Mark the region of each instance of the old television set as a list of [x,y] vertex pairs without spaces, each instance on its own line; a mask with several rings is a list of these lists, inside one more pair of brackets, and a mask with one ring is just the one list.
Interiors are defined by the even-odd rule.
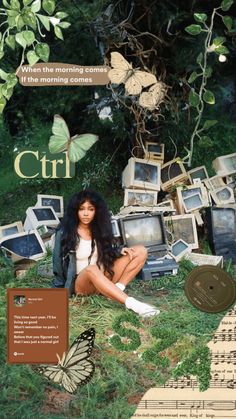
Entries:
[[181,239],[179,239],[171,245],[171,253],[177,263],[186,253],[191,252],[191,248],[188,243]]
[[164,217],[167,232],[167,236],[170,242],[177,241],[181,239],[189,245],[191,249],[199,249],[196,221],[194,214],[186,214],[184,215],[176,215],[172,216]]
[[153,191],[144,190],[138,189],[125,189],[124,202],[124,206],[133,206],[137,205],[142,206],[152,206],[156,205],[157,201],[157,192]]
[[211,177],[207,183],[206,180],[205,181],[206,185],[209,185],[208,182],[210,182],[210,188],[211,187],[217,189],[222,187],[225,186],[225,183],[222,177],[217,175],[212,177]]
[[25,231],[33,229],[37,229],[40,226],[44,225],[48,227],[57,227],[60,221],[56,214],[54,210],[51,206],[36,206],[34,207],[29,207],[26,212],[26,219],[24,225],[24,227]]
[[207,190],[201,182],[195,183],[197,184],[182,187],[182,186],[177,188],[177,192],[178,208],[180,213],[189,212],[209,205],[208,193]]
[[162,251],[166,252],[168,247],[166,232],[163,215],[161,212],[158,212],[153,214],[139,214],[128,216],[119,220],[120,223],[121,233],[124,245],[128,247],[132,247],[133,245],[140,244],[144,245],[148,250],[148,252],[158,252]]
[[212,163],[212,165],[217,174],[217,175],[225,177],[226,176],[236,173],[236,153],[232,153],[227,155],[221,156],[215,159]]
[[218,201],[216,204],[226,204],[235,203],[234,190],[229,187],[226,186],[215,190],[215,195]]
[[37,201],[36,206],[41,206],[39,207],[48,206],[54,207],[53,208],[55,212],[58,217],[63,217],[64,213],[64,207],[63,198],[62,196],[52,195],[48,195],[38,194],[37,197]]
[[236,211],[234,208],[225,206],[223,207],[211,207],[207,209],[206,216],[206,226],[208,234],[209,242],[213,253],[217,255],[222,255],[225,259],[231,258],[236,262]]
[[194,179],[200,179],[202,181],[206,179],[209,179],[207,171],[205,166],[201,166],[196,168],[195,168],[188,171],[189,178],[192,184],[194,183]]
[[23,232],[7,236],[0,239],[0,244],[10,255],[14,261],[18,261],[22,259],[29,259],[38,260],[44,257],[46,253],[45,246],[40,236],[36,230],[32,230],[27,232]]
[[161,167],[160,163],[154,161],[150,161],[146,159],[143,159],[132,157],[128,161],[128,163],[124,170],[122,174],[122,186],[125,188],[139,188],[143,189],[159,191],[160,189],[160,171]]
[[174,159],[162,165],[161,172],[161,186],[164,191],[166,191],[171,188],[172,184],[180,182],[181,183],[186,182],[184,181],[188,180],[188,175],[186,171],[182,162],[178,159]]
[[145,141],[145,159],[156,160],[160,162],[162,164],[164,161],[164,148],[165,148],[164,144],[159,144],[155,142]]
[[14,234],[16,234],[24,231],[23,225],[21,221],[16,221],[16,222],[2,226],[0,226],[0,238]]

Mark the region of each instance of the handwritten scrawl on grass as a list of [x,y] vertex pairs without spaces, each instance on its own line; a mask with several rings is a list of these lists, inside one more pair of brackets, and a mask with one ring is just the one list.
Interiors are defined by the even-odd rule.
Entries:
[[52,129],[53,134],[50,138],[49,143],[49,149],[52,154],[61,152],[66,150],[68,155],[69,160],[74,163],[80,160],[84,157],[86,153],[98,139],[98,135],[88,133],[84,134],[78,135],[71,137],[68,127],[65,121],[61,116],[56,114],[54,118]]
[[59,360],[58,364],[50,366],[44,365],[35,368],[35,371],[45,376],[47,379],[64,387],[66,391],[72,394],[77,390],[77,387],[86,384],[91,378],[95,369],[93,362],[89,358],[94,345],[95,333],[94,328],[90,328],[77,337],[69,349],[67,353],[64,353],[61,360],[57,354]]

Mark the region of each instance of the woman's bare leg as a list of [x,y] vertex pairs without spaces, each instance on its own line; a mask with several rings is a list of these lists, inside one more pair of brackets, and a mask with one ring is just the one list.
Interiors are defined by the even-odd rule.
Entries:
[[80,272],[76,279],[75,284],[75,293],[82,295],[89,295],[98,293],[98,292],[107,297],[115,300],[123,304],[124,304],[128,296],[122,291],[112,282],[104,275],[97,265],[90,265]]
[[126,286],[130,282],[134,279],[136,275],[142,268],[145,263],[147,256],[147,251],[145,247],[141,245],[137,245],[132,247],[133,250],[132,255],[133,257],[131,261],[129,255],[122,256],[115,261],[113,267],[114,275],[111,282],[117,283],[117,282],[121,283]]

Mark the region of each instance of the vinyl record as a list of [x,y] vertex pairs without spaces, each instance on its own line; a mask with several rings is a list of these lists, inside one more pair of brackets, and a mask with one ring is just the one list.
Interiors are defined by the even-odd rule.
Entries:
[[205,265],[195,268],[188,276],[185,283],[185,293],[189,301],[197,308],[205,312],[214,313],[223,311],[233,304],[236,298],[236,283],[229,274],[222,269],[211,265]]

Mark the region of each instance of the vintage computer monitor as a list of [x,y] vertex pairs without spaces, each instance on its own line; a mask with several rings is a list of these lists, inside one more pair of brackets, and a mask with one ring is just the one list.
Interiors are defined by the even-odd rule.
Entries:
[[18,221],[7,225],[1,226],[0,227],[0,238],[14,234],[16,234],[24,231],[23,225],[21,221]]
[[181,239],[189,245],[191,249],[199,249],[196,221],[194,214],[186,214],[184,215],[177,215],[166,217],[164,217],[165,222],[167,231],[167,235],[170,242],[177,241]]
[[225,186],[215,190],[215,194],[218,201],[216,204],[228,204],[235,203],[235,200],[234,193],[233,189],[227,186]]
[[207,190],[204,185],[200,182],[199,182],[195,184],[182,187],[182,186],[177,188],[176,190],[177,194],[178,208],[180,213],[182,213],[187,212],[187,213],[209,205],[208,193]]
[[189,178],[192,184],[194,183],[194,179],[200,179],[201,181],[207,179],[209,179],[209,177],[205,166],[201,166],[196,168],[195,168],[188,171]]
[[122,174],[122,186],[125,188],[133,188],[158,191],[160,190],[160,173],[161,167],[160,163],[155,162],[150,160],[131,157],[129,160],[127,165],[124,170]]
[[225,246],[225,243],[234,243],[236,240],[236,211],[234,208],[225,206],[223,207],[214,207],[207,208],[206,217],[206,224],[208,235],[209,243],[211,244],[212,250],[220,249],[220,248]]
[[178,262],[185,254],[191,252],[191,248],[188,243],[181,239],[179,239],[171,245],[171,253],[176,261]]
[[45,206],[52,206],[55,212],[58,217],[63,217],[64,213],[64,207],[63,198],[62,196],[52,195],[48,195],[38,194],[37,197],[37,201],[36,206],[42,207]]
[[29,259],[38,260],[44,257],[46,253],[45,246],[40,236],[36,230],[32,230],[27,232],[23,232],[3,237],[0,240],[1,247],[3,247],[11,256],[14,261],[17,261],[23,259]]
[[215,159],[212,163],[212,165],[217,174],[217,175],[225,177],[230,175],[236,173],[236,153],[232,153],[227,155],[221,156]]
[[154,160],[155,160],[161,163],[161,165],[164,161],[164,144],[159,144],[155,142],[145,141],[145,156],[144,154],[145,159]]
[[124,200],[124,206],[152,206],[157,205],[157,192],[148,190],[134,189],[127,189],[126,187],[125,191]]
[[33,229],[37,229],[40,226],[44,225],[48,227],[57,227],[60,221],[56,214],[54,210],[51,206],[45,207],[47,206],[36,206],[34,207],[29,207],[26,212],[26,219],[24,225],[24,227],[25,231]]
[[132,247],[133,245],[140,244],[144,245],[148,250],[149,253],[160,252],[166,253],[168,246],[166,232],[163,215],[161,212],[151,214],[138,214],[126,217],[119,220],[120,224],[121,233],[124,245],[128,247]]
[[166,191],[170,189],[173,183],[180,183],[184,182],[188,180],[188,175],[186,171],[182,162],[178,159],[174,159],[174,160],[168,162],[163,165],[162,164],[161,173],[161,186],[164,191]]

